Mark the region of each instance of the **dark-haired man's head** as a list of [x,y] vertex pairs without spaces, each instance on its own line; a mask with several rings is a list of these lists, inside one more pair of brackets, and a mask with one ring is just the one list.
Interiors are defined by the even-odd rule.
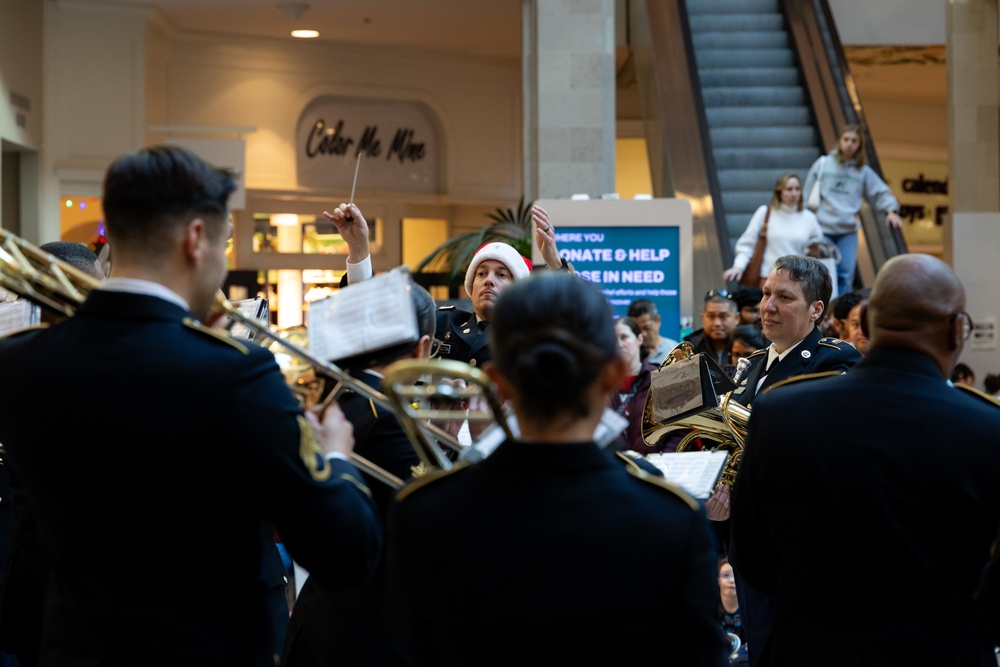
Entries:
[[627,311],[627,317],[631,318],[639,327],[643,336],[643,346],[649,354],[655,352],[661,344],[660,328],[661,324],[661,317],[654,302],[648,299],[638,299],[631,302]]
[[42,244],[39,248],[60,260],[96,279],[102,280],[106,278],[103,268],[96,253],[85,244],[67,241],[55,241]]

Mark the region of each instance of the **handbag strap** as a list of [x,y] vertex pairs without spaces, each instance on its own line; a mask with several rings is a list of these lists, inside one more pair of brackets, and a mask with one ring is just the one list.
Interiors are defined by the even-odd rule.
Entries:
[[767,230],[769,218],[771,210],[770,204],[768,204],[767,207],[764,220],[761,229],[759,236],[763,239],[766,239]]

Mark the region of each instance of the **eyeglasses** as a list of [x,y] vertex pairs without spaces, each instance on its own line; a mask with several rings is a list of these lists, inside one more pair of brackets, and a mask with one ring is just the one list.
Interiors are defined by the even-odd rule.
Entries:
[[723,290],[710,289],[705,295],[705,301],[707,301],[714,297],[720,297],[729,299],[733,299],[731,294],[728,290],[722,289]]
[[439,354],[441,350],[441,346],[443,345],[443,341],[435,338],[431,342],[431,346],[430,357],[431,359],[436,358]]
[[973,321],[970,315],[964,311],[960,311],[951,314],[949,318],[949,326],[953,326],[956,319],[960,317],[962,318],[963,334],[963,340],[968,340],[974,327]]

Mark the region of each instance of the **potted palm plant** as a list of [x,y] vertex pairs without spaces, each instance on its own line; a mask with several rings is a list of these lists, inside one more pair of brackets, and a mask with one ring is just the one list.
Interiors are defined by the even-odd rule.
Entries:
[[414,273],[435,273],[443,277],[437,284],[446,284],[451,291],[457,290],[458,286],[464,284],[466,270],[476,251],[485,243],[497,241],[509,244],[525,257],[530,257],[532,245],[531,232],[531,209],[533,202],[526,202],[522,194],[516,209],[498,207],[486,216],[493,222],[479,230],[458,235],[450,238],[436,248],[415,267]]

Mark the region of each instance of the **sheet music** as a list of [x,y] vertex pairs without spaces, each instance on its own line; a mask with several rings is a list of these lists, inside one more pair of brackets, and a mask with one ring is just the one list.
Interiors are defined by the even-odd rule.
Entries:
[[308,314],[308,348],[320,359],[334,361],[376,351],[406,342],[416,343],[419,338],[415,307],[409,291],[411,272],[404,266],[375,276],[368,280],[345,287],[325,298],[310,303]]
[[646,459],[662,471],[667,480],[679,486],[695,498],[703,500],[709,497],[716,485],[730,453],[722,448],[717,450],[656,453],[647,455]]
[[25,328],[38,323],[40,314],[39,308],[26,299],[20,299],[13,301],[0,303],[0,335],[4,335],[10,332]]

